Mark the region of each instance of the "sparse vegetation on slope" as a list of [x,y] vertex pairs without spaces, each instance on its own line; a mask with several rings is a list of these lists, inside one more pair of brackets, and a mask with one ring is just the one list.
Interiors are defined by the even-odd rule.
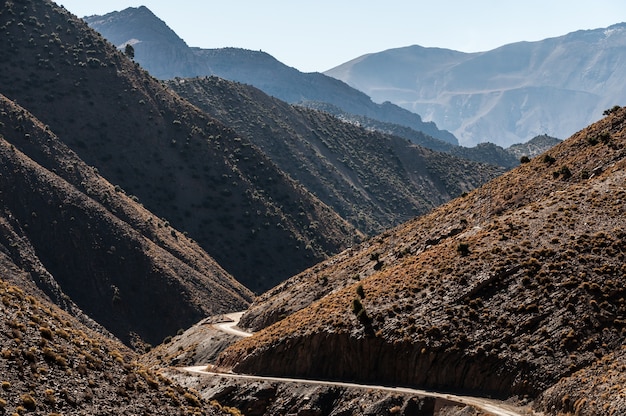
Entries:
[[229,272],[253,290],[261,291],[359,240],[359,234],[328,207],[286,176],[250,142],[178,97],[78,19],[46,0],[8,2],[0,11],[0,26],[3,32],[3,41],[0,48],[0,83],[3,95],[18,102],[45,124],[87,163],[97,168],[101,174],[127,194],[136,198],[161,219],[161,225],[185,232],[210,254]]
[[416,216],[425,213],[434,207],[474,188],[501,173],[503,169],[471,162],[428,150],[400,138],[366,130],[355,125],[343,122],[328,114],[288,104],[265,94],[256,88],[213,77],[189,79],[176,79],[167,83],[179,94],[242,134],[259,147],[284,171],[297,180],[356,227],[369,235],[373,235]]
[[298,103],[304,100],[325,101],[342,108],[348,112],[410,127],[447,142],[457,144],[456,138],[448,132],[439,130],[433,122],[424,122],[419,115],[412,113],[389,102],[379,104],[375,103],[366,95],[342,82],[319,73],[302,73],[295,69],[281,63],[265,52],[233,48],[210,49],[190,48],[162,21],[145,7],[131,8],[116,12],[111,12],[104,16],[90,16],[85,18],[88,24],[120,47],[126,42],[140,40],[136,45],[137,61],[159,79],[215,75],[227,79],[255,86],[268,94],[290,103]]
[[[85,414],[98,415],[125,414],[192,415],[197,414],[218,415],[223,413],[202,400],[197,393],[181,387],[162,375],[136,363],[137,356],[117,341],[91,330],[78,322],[75,318],[49,303],[0,278],[0,414]],[[7,263],[3,254],[1,267],[3,275],[16,273]]]
[[[501,396],[524,395],[534,398],[559,380],[589,366],[621,349],[626,319],[626,295],[622,283],[626,270],[626,235],[623,229],[626,194],[626,109],[622,108],[541,156],[426,215],[372,239],[300,275],[259,299],[246,323],[257,328],[277,322],[249,339],[241,341],[222,355],[221,365],[234,365],[235,371],[374,381],[380,383],[419,385],[439,389],[470,391]],[[357,285],[362,285],[366,297],[360,301],[370,320],[363,322],[351,311]]]
[[70,311],[74,303],[126,343],[141,342],[158,343],[167,335],[192,324],[207,314],[227,312],[244,308],[251,299],[251,293],[229,275],[192,241],[171,227],[162,227],[160,219],[102,178],[95,169],[86,165],[47,128],[26,111],[0,95],[0,183],[3,226],[0,230],[0,243],[16,264],[31,270],[33,280],[58,304]]

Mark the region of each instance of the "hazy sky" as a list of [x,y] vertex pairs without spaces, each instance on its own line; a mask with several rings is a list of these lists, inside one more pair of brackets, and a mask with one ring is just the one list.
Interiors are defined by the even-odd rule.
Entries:
[[466,52],[484,51],[516,41],[533,41],[562,35],[580,29],[595,29],[626,21],[626,0],[430,0],[426,1],[414,0],[317,0],[313,1],[275,0],[58,0],[59,4],[80,17],[122,10],[128,7],[146,6],[191,46],[207,48],[236,47],[265,51],[283,63],[305,72],[324,71],[364,54],[411,45],[448,48]]

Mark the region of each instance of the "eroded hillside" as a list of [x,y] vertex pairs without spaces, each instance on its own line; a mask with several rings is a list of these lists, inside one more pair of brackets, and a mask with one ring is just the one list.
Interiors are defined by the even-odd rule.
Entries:
[[93,168],[87,165],[45,126],[24,109],[0,95],[0,178],[2,221],[0,244],[13,262],[31,273],[31,279],[58,304],[68,310],[73,303],[128,344],[135,339],[155,344],[183,327],[187,327],[208,314],[222,313],[240,309],[250,302],[252,294],[224,270],[195,243],[179,231],[171,227],[107,181]]
[[[0,350],[0,414],[86,414],[95,415],[128,414],[188,415],[197,414],[216,415],[225,414],[221,409],[204,402],[197,394],[180,386],[163,376],[136,363],[136,355],[118,342],[81,324],[73,317],[37,295],[31,295],[21,287],[8,283],[4,278],[0,278]],[[6,254],[2,252],[0,262],[3,277],[20,273],[7,263]]]
[[246,317],[245,325],[258,329],[277,322],[224,352],[220,364],[241,372],[369,381],[397,385],[413,385],[446,390],[469,391],[506,397],[514,395],[535,397],[562,379],[605,360],[616,361],[610,354],[620,351],[626,322],[626,307],[623,280],[626,273],[626,236],[623,225],[626,208],[626,109],[614,108],[608,116],[540,156],[463,197],[312,268],[259,298]]

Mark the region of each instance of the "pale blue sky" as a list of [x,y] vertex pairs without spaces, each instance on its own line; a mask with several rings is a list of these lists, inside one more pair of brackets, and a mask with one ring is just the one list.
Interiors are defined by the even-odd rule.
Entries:
[[562,35],[580,29],[595,29],[626,21],[626,0],[529,0],[517,1],[489,0],[430,0],[426,1],[396,0],[377,1],[371,0],[317,0],[313,1],[275,0],[222,0],[218,1],[176,0],[58,0],[59,4],[80,17],[145,5],[191,46],[207,48],[236,47],[265,51],[284,63],[305,72],[324,71],[364,54],[411,45],[448,48],[468,52],[482,51],[518,41],[534,41]]

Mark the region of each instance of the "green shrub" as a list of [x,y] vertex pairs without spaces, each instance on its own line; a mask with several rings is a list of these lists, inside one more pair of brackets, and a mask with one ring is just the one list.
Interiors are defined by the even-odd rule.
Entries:
[[359,284],[356,289],[356,292],[358,296],[362,299],[366,298],[365,297],[365,295],[363,287],[361,284]]
[[462,242],[458,244],[457,248],[457,252],[462,256],[466,256],[470,254],[469,245],[468,243]]
[[549,165],[552,165],[556,160],[556,159],[548,154],[545,154],[543,158],[543,162]]
[[29,410],[32,411],[36,409],[37,405],[35,399],[29,394],[25,394],[21,396],[21,400],[24,407]]
[[612,108],[604,110],[603,115],[606,116],[614,113],[621,109],[622,108],[618,105],[616,105],[612,107]]

